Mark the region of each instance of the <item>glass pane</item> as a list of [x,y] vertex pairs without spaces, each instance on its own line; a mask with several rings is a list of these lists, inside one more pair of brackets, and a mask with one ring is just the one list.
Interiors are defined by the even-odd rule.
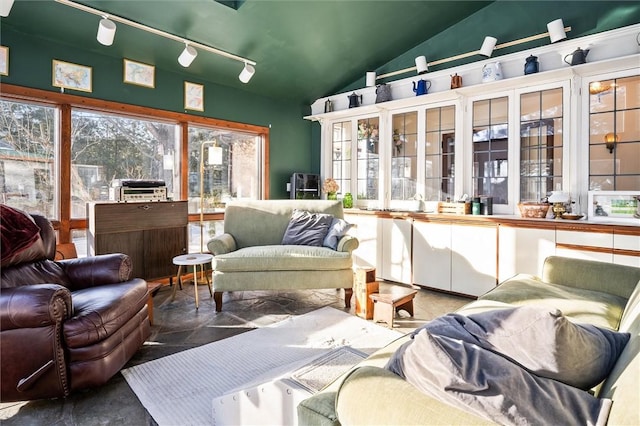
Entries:
[[31,213],[38,213],[52,219],[59,217],[55,202],[56,176],[54,158],[57,129],[56,109],[33,104],[4,101],[0,101],[0,128],[2,155],[0,159],[0,202]]
[[636,109],[616,112],[616,121],[615,132],[618,136],[618,140],[621,142],[636,141],[640,141],[640,108]]
[[427,155],[440,154],[440,132],[431,132],[426,134],[426,145],[425,150]]
[[547,90],[542,92],[541,118],[563,117],[563,107],[562,100],[563,88],[558,88],[556,89]]
[[[260,136],[223,129],[189,126],[189,133],[188,150],[190,159],[189,166],[189,213],[199,212],[201,208],[205,212],[212,212],[222,208],[229,200],[242,198],[253,199],[261,199],[260,154]],[[203,185],[200,185],[200,169],[202,165]],[[201,152],[204,147],[204,157],[201,165]],[[212,152],[219,153],[212,157]],[[201,201],[200,197],[201,190],[203,195]]]
[[441,112],[441,121],[440,126],[441,130],[451,130],[451,131],[455,129],[455,106],[448,106],[440,108]]
[[[357,195],[356,199],[371,200],[378,199],[379,159],[379,118],[373,117],[371,118],[358,120],[358,133],[357,138],[358,151],[357,174]],[[345,187],[352,188],[350,183],[345,182]]]
[[477,101],[473,103],[473,126],[475,127],[482,126],[486,126],[489,122],[489,106],[490,100],[483,100],[481,101]]
[[616,109],[620,110],[625,109],[636,109],[640,108],[640,76],[632,76],[630,77],[622,78],[616,80]]
[[540,96],[539,92],[530,93],[521,95],[521,103],[520,107],[521,111],[521,115],[520,120],[525,121],[536,120],[540,118]]
[[435,108],[433,109],[428,109],[426,112],[426,117],[425,121],[427,131],[432,131],[436,130],[440,128],[440,108]]
[[176,125],[167,123],[76,109],[71,112],[71,143],[72,171],[71,175],[72,217],[86,217],[86,202],[119,199],[112,188],[117,185],[116,179],[132,179],[155,180],[164,182],[168,198],[180,197],[174,193],[174,188],[179,188],[179,177],[178,168],[179,154]]
[[601,113],[597,114],[590,114],[590,144],[604,144],[604,136],[608,133],[614,132],[614,113]]
[[224,220],[217,220],[215,221],[204,221],[201,228],[199,222],[190,222],[188,226],[188,253],[199,253],[207,250],[206,243],[215,236],[220,235],[224,232]]
[[492,99],[490,108],[491,114],[490,113],[491,122],[495,124],[500,123],[508,123],[508,100],[507,96],[502,98]]
[[[635,174],[640,176],[640,142],[630,142],[628,143],[617,143],[614,152],[616,159],[616,166],[620,167],[616,169],[616,173],[625,175],[628,174]],[[640,189],[640,187],[634,189]]]
[[408,112],[410,113],[397,114],[392,117],[393,128],[392,135],[392,144],[391,148],[392,152],[391,167],[391,200],[402,200],[413,199],[416,194],[417,162],[417,112]]
[[605,147],[604,145],[592,145],[589,150],[589,155],[590,161],[589,163],[591,175],[606,175],[614,173],[614,158]]
[[616,179],[616,190],[625,191],[637,191],[640,186],[640,175],[633,176],[618,176]]
[[590,113],[613,111],[615,104],[615,86],[614,80],[604,80],[600,81],[594,81],[589,83],[590,103]]

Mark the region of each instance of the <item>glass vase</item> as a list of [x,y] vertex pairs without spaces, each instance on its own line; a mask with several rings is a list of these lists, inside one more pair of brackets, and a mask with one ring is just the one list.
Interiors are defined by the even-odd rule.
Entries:
[[335,192],[330,192],[328,193],[327,194],[327,199],[330,200],[337,200],[337,193]]

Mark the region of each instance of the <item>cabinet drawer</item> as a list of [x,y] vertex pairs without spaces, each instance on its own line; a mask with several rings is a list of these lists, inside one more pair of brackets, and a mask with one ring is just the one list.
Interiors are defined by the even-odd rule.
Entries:
[[640,236],[628,235],[624,235],[614,234],[613,239],[613,248],[618,249],[640,251]]
[[94,218],[90,222],[93,226],[92,232],[97,233],[124,232],[148,229],[186,226],[188,221],[188,207],[186,202],[158,202],[136,203],[113,203],[95,204],[87,213]]
[[569,231],[565,230],[556,230],[556,244],[563,244],[598,247],[607,248],[611,249],[613,246],[613,233],[611,232],[607,233],[593,232]]

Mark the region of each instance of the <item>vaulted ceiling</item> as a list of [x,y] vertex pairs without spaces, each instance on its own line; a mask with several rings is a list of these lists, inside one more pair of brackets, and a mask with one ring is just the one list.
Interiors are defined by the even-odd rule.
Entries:
[[82,0],[81,3],[109,14],[115,15],[238,55],[257,62],[255,75],[248,84],[242,84],[237,78],[244,64],[203,51],[187,70],[176,62],[185,45],[119,23],[113,46],[104,46],[95,41],[99,17],[50,0],[16,0],[10,15],[0,23],[18,33],[24,33],[105,55],[130,59],[154,65],[159,68],[191,75],[196,79],[242,89],[260,95],[307,104],[318,98],[335,92],[389,61],[488,5],[493,1],[315,0],[257,0],[235,1],[193,0]]

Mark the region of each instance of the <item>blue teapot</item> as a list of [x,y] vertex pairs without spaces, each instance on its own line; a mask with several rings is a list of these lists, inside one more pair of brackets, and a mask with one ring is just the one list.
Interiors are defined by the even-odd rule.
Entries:
[[422,79],[417,82],[417,86],[415,81],[414,83],[413,81],[413,90],[416,94],[416,96],[427,94],[429,89],[431,86],[431,82],[428,80],[422,80]]

